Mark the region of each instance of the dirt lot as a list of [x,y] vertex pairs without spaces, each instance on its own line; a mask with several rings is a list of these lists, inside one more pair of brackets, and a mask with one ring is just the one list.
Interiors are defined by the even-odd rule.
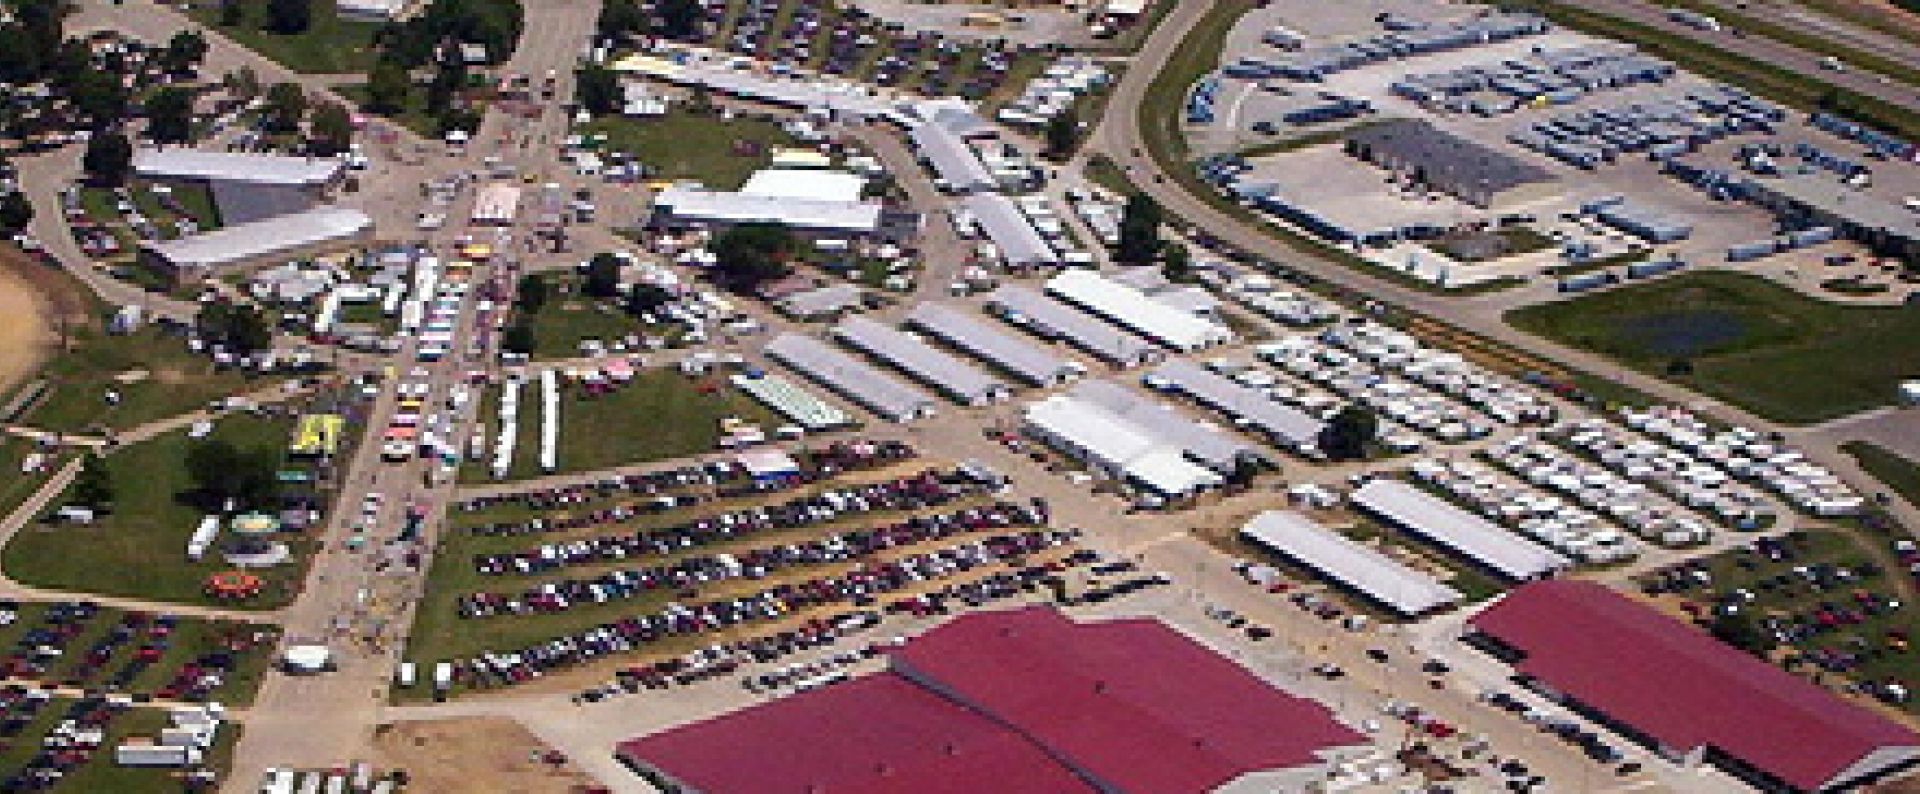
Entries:
[[0,249],[0,394],[5,394],[36,371],[58,340],[54,319],[59,312],[85,312],[84,301],[80,296],[63,294],[69,289],[62,277],[13,249]]
[[521,725],[505,718],[463,718],[425,722],[404,722],[382,727],[375,737],[376,767],[382,770],[400,768],[410,775],[409,791],[512,792],[516,794],[568,793],[594,790],[594,782],[570,763],[549,764],[535,758],[549,749]]

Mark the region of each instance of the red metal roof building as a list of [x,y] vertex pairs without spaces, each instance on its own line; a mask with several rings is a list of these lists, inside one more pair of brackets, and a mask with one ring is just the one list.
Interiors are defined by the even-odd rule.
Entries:
[[1325,706],[1288,695],[1155,620],[1076,623],[1049,607],[965,615],[910,642],[891,657],[893,670],[624,743],[616,755],[667,790],[734,792],[992,792],[1066,794],[1098,791],[1167,794],[1207,791],[1255,773],[1319,766],[1323,750],[1365,742],[1365,737],[1335,722]]
[[1892,721],[1596,583],[1571,579],[1524,584],[1469,621],[1478,641],[1545,690],[1673,759],[1707,760],[1766,790],[1828,791],[1846,789],[1920,761],[1920,736]]

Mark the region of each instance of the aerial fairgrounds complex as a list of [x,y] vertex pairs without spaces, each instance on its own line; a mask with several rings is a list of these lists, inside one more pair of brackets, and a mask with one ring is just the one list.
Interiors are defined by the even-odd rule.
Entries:
[[[9,677],[41,685],[0,688],[0,720],[42,739],[18,781],[90,786],[88,752],[112,744],[115,766],[269,792],[456,788],[495,763],[508,790],[926,792],[1845,791],[1898,782],[1920,762],[1912,696],[1919,548],[1898,525],[1914,512],[1861,474],[1830,436],[1696,396],[1676,355],[1611,381],[1442,322],[1558,308],[1700,276],[1762,276],[1801,299],[1896,312],[1908,288],[1886,269],[1920,240],[1914,145],[1834,113],[1814,113],[1524,12],[1416,2],[1110,3],[980,10],[854,2],[895,32],[830,3],[711,0],[701,44],[656,40],[564,46],[553,75],[584,59],[616,75],[619,112],[493,114],[481,133],[366,146],[338,158],[195,145],[139,146],[129,163],[138,196],[204,194],[222,223],[140,238],[129,261],[64,263],[107,281],[124,264],[161,278],[114,316],[117,336],[139,337],[154,316],[198,356],[257,370],[246,394],[123,428],[104,454],[174,476],[191,442],[249,431],[272,441],[275,481],[260,503],[164,507],[189,585],[149,606],[135,579],[107,606],[69,602],[75,582],[36,580],[0,608]],[[1192,189],[1266,243],[1177,217],[1155,231],[1193,254],[1186,268],[1120,263],[1132,192]],[[58,560],[58,537],[127,526],[47,475],[0,562]],[[195,303],[271,308],[278,357],[336,371],[318,379],[223,355]],[[1120,142],[1140,103],[1162,76],[1185,83],[1166,107],[1195,171],[1168,177]],[[697,103],[722,153],[699,174],[657,139],[618,152],[620,136],[672,124]],[[785,276],[726,290],[724,250],[777,229]],[[1081,156],[1042,157],[1047,121],[1068,108],[1101,125]],[[1163,39],[1202,42],[1215,33],[1222,51],[1196,75],[1179,75]],[[510,724],[466,753],[409,731]],[[1309,260],[1385,279],[1379,295],[1309,274]],[[353,2],[343,19],[406,19],[410,3]],[[934,90],[957,56],[985,91]],[[80,458],[37,449],[22,470],[43,474]],[[1055,30],[1063,47],[981,45]],[[551,23],[578,9],[530,8],[527,30]],[[68,219],[95,213],[76,189]]]

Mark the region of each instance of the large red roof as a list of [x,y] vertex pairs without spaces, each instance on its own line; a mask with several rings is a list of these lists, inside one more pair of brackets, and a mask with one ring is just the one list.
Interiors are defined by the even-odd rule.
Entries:
[[1593,582],[1557,580],[1525,584],[1471,620],[1475,628],[1526,654],[1517,669],[1680,752],[1710,745],[1799,789],[1817,789],[1878,748],[1920,746],[1920,737],[1893,721],[1834,696],[1819,687]]
[[1334,721],[1326,707],[1274,689],[1245,670],[1156,620],[1134,620],[1077,624],[1053,609],[1037,607],[969,616],[928,632],[895,654],[896,668],[905,674],[935,681],[947,693],[1034,739],[1088,775],[1119,790],[1141,792],[1205,792],[1251,771],[1310,765],[1322,749],[1364,741],[1364,737]]
[[682,783],[706,792],[788,794],[973,794],[988,791],[1018,794],[1090,794],[1095,790],[1016,733],[984,719],[897,675],[886,673],[861,678],[620,744],[616,753],[664,771]]
[[1048,607],[967,615],[910,642],[893,656],[895,672],[874,675],[621,744],[618,753],[707,792],[998,792],[1064,794],[1095,791],[1094,780],[1112,790],[1174,794],[1208,791],[1247,772],[1314,764],[1318,750],[1365,741],[1363,736],[1335,722],[1326,708],[1273,689],[1243,669],[1158,622],[1145,620],[1078,624]]

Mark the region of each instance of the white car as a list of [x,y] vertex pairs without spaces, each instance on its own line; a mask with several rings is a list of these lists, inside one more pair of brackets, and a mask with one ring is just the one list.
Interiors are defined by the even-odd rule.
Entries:
[[421,213],[418,218],[417,223],[418,228],[422,230],[436,230],[444,226],[446,216],[441,213]]

